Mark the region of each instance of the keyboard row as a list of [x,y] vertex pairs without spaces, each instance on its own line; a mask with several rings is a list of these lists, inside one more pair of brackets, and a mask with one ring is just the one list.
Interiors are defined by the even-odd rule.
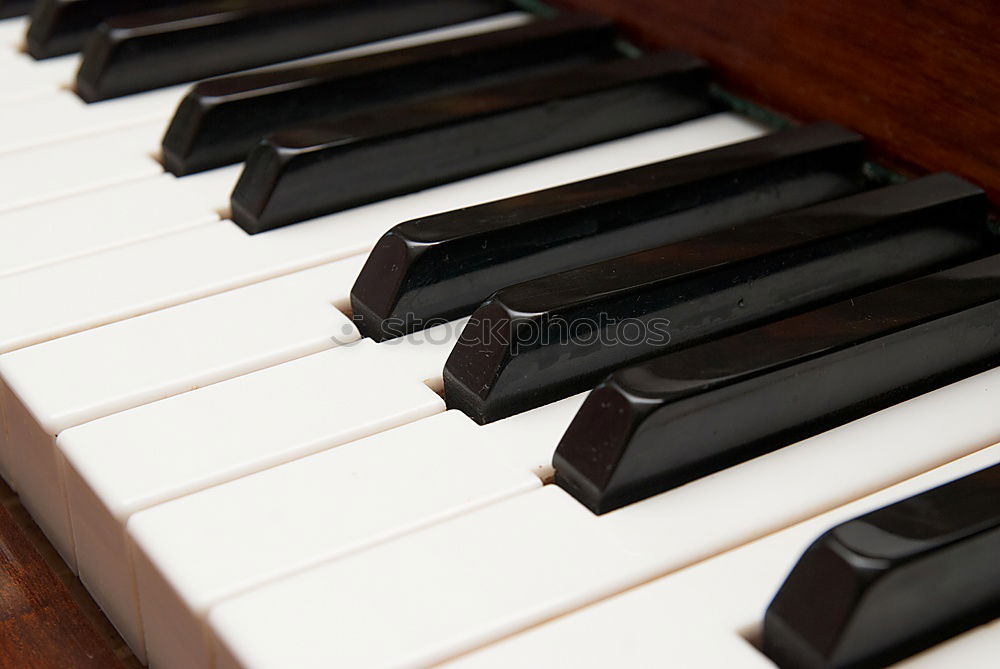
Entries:
[[[171,89],[73,108],[74,137],[29,133],[0,156],[30,168],[68,155],[68,169],[31,193],[19,178],[0,227],[14,246],[0,290],[9,312],[0,369],[5,427],[0,469],[139,655],[162,667],[239,666],[413,665],[443,661],[677,570],[870,494],[1000,440],[983,409],[997,355],[995,244],[979,189],[945,174],[897,185],[872,180],[858,136],[829,124],[775,132],[721,109],[700,63],[677,53],[624,60],[608,24],[583,16],[529,21],[522,13],[345,52],[315,63],[201,83],[183,98],[160,153],[172,176],[150,157]],[[249,146],[316,98],[332,106],[308,105],[324,121],[274,134],[253,151],[233,192],[231,222],[225,195]],[[864,478],[857,474],[880,429],[913,438]],[[55,91],[4,107],[27,114],[74,94]],[[232,13],[233,31],[196,33],[235,39],[261,8]],[[786,488],[789,471],[797,483],[779,512],[763,491]],[[515,647],[531,633],[465,658],[476,663]],[[123,104],[162,114],[133,124]],[[109,81],[135,64],[108,58]],[[150,41],[149,63],[173,51]],[[718,646],[758,662],[728,638]],[[269,112],[243,124],[247,108]],[[180,26],[141,15],[145,25]],[[759,481],[761,462],[777,465]]]

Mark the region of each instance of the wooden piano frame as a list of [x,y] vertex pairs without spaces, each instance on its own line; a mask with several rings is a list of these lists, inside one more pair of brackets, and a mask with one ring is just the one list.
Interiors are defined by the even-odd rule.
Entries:
[[1000,4],[993,0],[557,0],[556,4],[614,17],[641,46],[678,48],[698,55],[710,62],[721,84],[734,93],[798,121],[833,120],[864,134],[875,148],[875,159],[908,176],[950,170],[986,189],[995,207],[1000,203]]

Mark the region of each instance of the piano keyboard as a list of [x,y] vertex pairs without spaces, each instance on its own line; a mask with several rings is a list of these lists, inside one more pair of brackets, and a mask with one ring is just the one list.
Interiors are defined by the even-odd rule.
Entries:
[[904,182],[867,162],[864,137],[828,122],[793,127],[766,114],[733,110],[699,59],[677,52],[641,53],[602,19],[508,0],[158,2],[123,0],[0,2],[0,7],[0,210],[0,473],[142,663],[165,669],[254,669],[354,667],[651,666],[762,668],[987,666],[1000,640],[997,556],[1000,444],[1000,254],[982,190],[948,173]]

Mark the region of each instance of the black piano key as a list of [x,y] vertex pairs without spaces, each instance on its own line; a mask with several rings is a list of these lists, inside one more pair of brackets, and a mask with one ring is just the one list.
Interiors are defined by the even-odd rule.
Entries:
[[78,94],[86,101],[96,101],[299,58],[386,38],[485,17],[514,9],[509,0],[285,0],[279,4],[269,0],[216,0],[138,14],[110,18],[96,30],[86,45],[76,86]]
[[345,115],[386,104],[461,91],[620,56],[611,22],[586,15],[567,15],[561,18],[537,21],[521,27],[325,64],[294,66],[200,82],[182,101],[163,142],[164,165],[177,176],[243,161],[266,133],[310,120]]
[[850,421],[1000,363],[1000,256],[995,256],[859,296],[780,321],[672,353],[614,372],[589,395],[557,448],[554,460],[556,482],[596,513],[604,513]]
[[29,14],[35,4],[35,0],[0,0],[0,19],[10,18]]
[[839,525],[821,536],[803,555],[769,607],[764,620],[763,649],[782,669],[861,669],[883,667],[1000,616],[1000,480],[1000,464]]
[[116,16],[148,11],[182,4],[195,0],[38,0],[33,11],[27,37],[28,53],[37,59],[51,58],[80,51],[91,32],[105,19]]
[[559,73],[393,107],[327,122],[319,122],[274,134],[253,151],[232,197],[233,220],[251,234],[360,205],[701,116],[717,108],[708,94],[708,72],[702,61],[686,54],[671,52],[592,65]]
[[407,334],[441,319],[450,320],[472,312],[482,301],[501,288],[555,273],[724,229],[737,222],[774,214],[859,191],[863,183],[864,142],[859,135],[833,124],[821,123],[770,135],[766,137],[564,186],[400,224],[388,232],[374,248],[351,293],[355,322],[364,335],[380,341]]
[[448,360],[444,373],[447,406],[461,410],[480,423],[496,420],[591,388],[612,370],[807,307],[984,254],[990,247],[984,193],[956,177],[944,174],[845,198],[733,227],[728,230],[538,279],[500,290],[474,313]]

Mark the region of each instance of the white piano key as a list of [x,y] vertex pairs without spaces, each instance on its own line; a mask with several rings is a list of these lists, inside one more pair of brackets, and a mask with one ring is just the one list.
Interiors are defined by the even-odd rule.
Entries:
[[0,183],[0,213],[37,203],[102,187],[163,173],[163,168],[151,155],[162,132],[162,122],[146,122],[97,136],[85,137],[60,143],[40,146],[0,155],[0,174],[7,175]]
[[15,17],[1,20],[0,21],[0,57],[3,57],[20,53],[20,49],[23,44],[28,25],[28,21],[27,17]]
[[331,303],[345,301],[363,258],[355,258],[151,314],[144,319],[134,319],[1,357],[5,439],[0,445],[0,460],[6,478],[22,492],[24,502],[70,565],[74,560],[66,524],[54,499],[53,477],[58,475],[53,443],[56,436],[70,426],[263,367],[355,339],[358,335],[349,321]]
[[[159,121],[165,126],[190,87],[183,85],[156,90],[92,104],[85,103],[71,90],[62,88],[8,105],[4,110],[4,124],[0,128],[0,153],[17,149],[99,133],[144,122]],[[310,62],[330,62],[443,40],[456,38],[508,28],[527,23],[530,19],[528,14],[514,12],[504,15],[458,25],[375,42],[292,62],[298,64]]]
[[[503,646],[504,652],[475,652],[466,659],[437,665],[443,668],[464,667],[501,667],[498,663],[511,657],[517,657],[515,666],[526,664],[551,669],[587,669],[599,667],[674,667],[685,669],[778,669],[776,665],[745,639],[728,631],[668,618],[660,618],[649,622],[657,627],[656,650],[668,649],[667,655],[650,660],[650,640],[645,637],[651,625],[645,625],[645,619],[635,625],[635,633],[626,637],[614,630],[613,641],[621,645],[612,648],[593,639],[576,639],[564,655],[559,651],[563,648],[546,646],[536,655],[521,655],[520,648]],[[576,644],[594,649],[594,656],[588,656],[581,663],[575,649]],[[230,656],[217,665],[218,669],[233,669],[244,666]],[[650,609],[635,613],[654,614]]]
[[0,352],[5,352],[302,269],[367,251],[387,229],[401,221],[546,188],[763,135],[764,128],[733,113],[715,116],[543,160],[253,236],[248,235],[230,221],[222,221],[0,279],[0,301],[9,306],[0,327]]
[[[16,474],[22,490],[32,490],[29,509],[58,546],[75,552],[80,578],[135,651],[141,652],[141,634],[133,614],[135,605],[123,524],[134,511],[445,411],[443,400],[424,381],[437,383],[459,326],[453,323],[391,343],[379,344],[363,340],[117,414],[64,431],[57,439],[57,452],[20,447],[15,456]],[[59,471],[65,471],[65,486],[72,526],[60,491]]]
[[722,667],[729,669],[778,669],[772,662],[761,654],[743,638],[730,635],[713,635],[709,638],[701,634],[701,638],[689,637],[677,646],[676,655],[668,658],[667,662],[674,666],[696,669],[718,669]]
[[346,554],[541,486],[541,480],[526,468],[511,464],[509,450],[532,448],[543,462],[547,460],[583,398],[577,398],[487,426],[479,426],[461,412],[451,411],[136,513],[127,524],[133,546],[142,622],[150,664],[162,668],[210,669],[211,651],[202,619],[210,606],[220,600],[295,571]]
[[[53,142],[62,141],[154,121],[159,123],[161,137],[166,123],[188,88],[178,86],[93,104],[84,103],[72,90],[62,89],[7,105],[3,110],[5,123],[0,128],[0,154]],[[151,151],[157,148],[158,140],[151,145],[139,148]]]
[[6,105],[53,94],[58,91],[72,87],[80,61],[78,55],[71,55],[37,61],[25,53],[17,52],[10,58],[5,58],[0,69],[0,103]]
[[[739,639],[750,630],[759,630],[766,608],[801,554],[822,532],[847,520],[1000,462],[1000,446],[993,446],[915,477],[751,543],[504,640],[444,665],[449,669],[484,669],[514,666],[516,660],[530,657],[541,666],[597,669],[617,664],[625,666],[655,666],[674,662],[689,646],[689,637],[708,634],[708,639]],[[947,648],[933,649],[898,666],[914,667],[975,666],[960,663],[925,664],[930,658],[966,655],[958,640]],[[760,651],[744,642],[756,657],[770,664]],[[729,664],[735,669],[754,665]],[[1000,639],[994,631],[993,643]]]
[[[502,642],[458,659],[437,665],[443,669],[490,668],[530,665],[552,669],[591,669],[613,667],[676,667],[686,669],[777,669],[776,665],[748,641],[735,633],[699,621],[663,615],[665,607],[654,607],[644,602],[625,607],[623,615],[632,616],[611,630],[607,643],[601,638],[574,636],[568,645],[556,646],[538,642],[529,632],[513,637],[510,645]],[[265,665],[243,663],[224,651],[222,659],[216,666],[220,669],[246,669]],[[550,627],[563,631],[557,624],[567,619],[576,621],[576,614],[569,614],[539,628],[548,632]],[[590,634],[594,634],[593,624],[581,624],[577,627],[586,627]],[[660,617],[649,620],[638,617],[645,615]],[[559,640],[565,644],[564,634],[558,634]],[[578,648],[587,649],[590,653],[577,652]],[[597,606],[582,609],[588,613]],[[651,638],[650,629],[655,627]]]
[[0,277],[26,271],[198,226],[221,221],[220,212],[228,210],[228,197],[241,171],[241,166],[232,166],[178,179],[168,173],[46,202],[0,214],[0,237],[5,241],[0,247]]
[[[197,388],[354,341],[360,337],[349,318],[334,307],[334,303],[347,304],[349,292],[365,258],[359,256],[120,322],[0,356],[0,384],[6,389],[6,412],[22,417],[23,430],[37,436],[46,435],[52,450],[56,436],[68,428]],[[19,489],[18,456],[29,452],[0,442],[0,471]]]
[[5,383],[0,382],[0,455],[0,476],[10,487],[16,491],[16,487],[14,483],[8,467],[9,457],[7,454],[9,441],[7,426],[8,421],[6,416],[7,406],[11,403],[12,399]]
[[472,441],[488,436],[489,441],[504,444],[500,451],[506,463],[513,467],[532,472],[543,481],[551,481],[553,474],[551,461],[556,446],[575,416],[586,397],[587,393],[583,393],[482,427],[469,419],[470,427],[475,426],[475,432],[468,432]]
[[1000,441],[1000,420],[989,411],[1000,385],[1000,368],[928,394],[786,448],[600,517],[592,515],[557,487],[548,486],[267,585],[216,606],[210,613],[209,622],[225,653],[248,667],[397,666],[413,666],[440,662],[815,516]]
[[[547,486],[261,587],[213,608],[209,617],[212,627],[244,667],[299,667],[362,666],[371,667],[431,665],[505,634],[626,588],[638,575],[655,576],[654,560],[618,541],[606,531],[609,526],[555,486]],[[298,625],[287,624],[276,618],[291,615],[293,602]]]
[[[262,244],[228,221],[219,221],[128,245],[118,246],[96,253],[0,278],[0,301],[8,307],[8,318],[0,322],[0,354],[215,294],[318,264],[322,261],[287,267],[288,272],[253,272],[256,265],[265,265],[270,258],[268,244]],[[332,262],[356,253],[330,254]],[[315,249],[314,256],[324,256],[322,249]]]

